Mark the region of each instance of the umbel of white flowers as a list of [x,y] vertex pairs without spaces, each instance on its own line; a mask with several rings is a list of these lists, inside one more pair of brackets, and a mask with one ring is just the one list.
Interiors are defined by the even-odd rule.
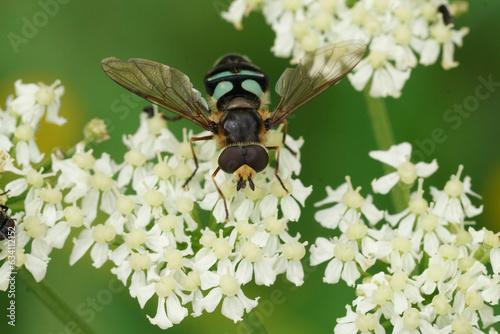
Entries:
[[[95,268],[99,268],[108,261],[112,262],[111,272],[128,287],[132,297],[137,298],[141,308],[150,300],[158,305],[156,315],[148,317],[152,323],[164,329],[180,322],[189,314],[198,316],[205,312],[212,312],[222,302],[221,313],[236,322],[257,305],[258,298],[248,298],[244,292],[247,282],[268,286],[274,284],[278,275],[284,273],[289,281],[297,285],[303,284],[304,274],[300,260],[305,256],[305,242],[300,241],[300,235],[288,234],[288,223],[299,219],[302,205],[312,190],[296,178],[301,168],[299,157],[303,140],[287,137],[287,144],[298,156],[283,149],[280,158],[280,175],[290,193],[286,193],[274,176],[274,168],[269,167],[254,178],[255,191],[247,190],[236,192],[236,185],[231,175],[217,174],[217,181],[228,201],[230,221],[225,223],[224,207],[210,176],[217,166],[217,150],[213,140],[196,145],[200,169],[185,191],[182,186],[195,167],[188,139],[193,133],[185,131],[182,140],[178,140],[167,127],[167,123],[157,110],[151,118],[145,113],[141,113],[137,133],[122,136],[127,150],[121,162],[114,161],[107,152],[97,157],[86,145],[108,139],[104,122],[94,119],[84,128],[85,140],[76,145],[71,154],[57,151],[48,158],[38,150],[36,135],[45,114],[45,121],[62,125],[66,120],[58,115],[64,88],[58,80],[50,86],[42,84],[23,84],[20,80],[15,82],[15,95],[7,98],[5,110],[0,110],[0,170],[2,174],[0,194],[7,190],[8,194],[1,197],[2,203],[24,208],[6,213],[15,219],[16,250],[14,267],[6,260],[11,252],[6,239],[0,242],[0,290],[7,290],[10,273],[16,268],[25,267],[38,282],[45,278],[52,251],[63,247],[70,234],[76,235],[69,261],[72,265],[89,252]],[[271,145],[281,145],[282,131],[278,129],[269,132]],[[203,222],[200,217],[211,217]]]
[[399,97],[405,82],[409,79],[411,70],[419,63],[427,66],[435,63],[441,53],[441,65],[445,70],[458,66],[458,62],[454,60],[455,46],[461,46],[463,37],[470,31],[466,26],[456,30],[452,17],[468,11],[468,3],[464,1],[432,0],[234,0],[227,11],[221,14],[223,18],[234,24],[236,28],[241,29],[243,17],[254,11],[261,11],[265,18],[276,34],[272,50],[277,57],[292,57],[292,62],[297,61],[306,53],[325,45],[345,40],[360,39],[368,43],[367,57],[347,76],[355,89],[362,90],[370,83],[369,94],[374,97]]
[[435,159],[430,165],[422,162],[414,164],[410,161],[412,147],[408,142],[390,147],[388,151],[370,151],[370,156],[394,167],[396,171],[372,182],[373,192],[385,194],[398,183],[407,189],[415,184],[418,188],[411,195],[404,210],[394,214],[376,208],[370,195],[363,197],[360,193],[361,187],[354,189],[349,177],[336,189],[326,188],[328,196],[316,206],[333,203],[330,207],[319,210],[314,217],[320,224],[329,229],[340,229],[340,236],[329,238],[320,236],[310,248],[312,265],[328,262],[323,279],[324,283],[335,284],[341,279],[355,288],[357,298],[347,308],[346,316],[338,319],[334,330],[335,334],[368,333],[484,333],[498,333],[492,326],[500,320],[500,315],[495,315],[491,305],[497,305],[500,298],[500,236],[486,229],[475,230],[468,219],[480,214],[483,208],[474,206],[469,197],[480,197],[471,190],[471,177],[462,178],[463,166],[459,166],[458,170],[442,188],[430,187],[431,202],[424,195],[424,180],[438,169]]

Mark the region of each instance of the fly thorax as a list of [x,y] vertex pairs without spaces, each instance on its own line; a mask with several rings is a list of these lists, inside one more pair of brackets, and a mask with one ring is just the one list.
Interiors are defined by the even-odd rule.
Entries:
[[232,144],[254,142],[260,142],[259,137],[261,130],[262,123],[259,115],[255,110],[249,109],[243,109],[239,110],[233,110],[227,111],[225,116],[222,121],[223,133],[226,139],[225,140],[227,144]]

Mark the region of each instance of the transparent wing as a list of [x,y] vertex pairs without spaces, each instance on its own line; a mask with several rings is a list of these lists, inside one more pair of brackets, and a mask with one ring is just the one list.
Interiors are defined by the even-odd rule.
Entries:
[[155,104],[189,120],[209,131],[216,132],[216,124],[209,119],[209,109],[207,104],[200,92],[195,89],[187,76],[180,71],[165,65],[149,60],[137,58],[132,58],[127,61],[123,61],[113,57],[103,59],[101,65],[108,76],[123,87]]
[[276,85],[276,91],[281,97],[281,101],[276,109],[266,121],[266,127],[269,129],[280,123],[290,114],[298,108],[318,95],[337,82],[355,67],[365,54],[367,46],[363,41],[355,40],[349,40],[329,45],[318,49],[308,54],[299,60],[297,67],[293,68],[287,68],[278,81]]

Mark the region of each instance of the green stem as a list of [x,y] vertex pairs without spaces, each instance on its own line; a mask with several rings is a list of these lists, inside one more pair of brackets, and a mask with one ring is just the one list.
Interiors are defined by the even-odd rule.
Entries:
[[[364,94],[371,123],[377,146],[379,150],[387,150],[392,146],[396,144],[384,99],[371,97],[369,94],[369,85],[364,90]],[[394,208],[398,213],[408,206],[409,193],[409,189],[396,186],[391,191],[391,195],[394,207]],[[383,164],[383,167],[386,173],[391,173],[395,169],[388,165]]]
[[260,318],[259,317],[254,311],[255,309],[247,313],[244,314],[242,324],[247,328],[248,332],[248,333],[257,334],[266,334],[268,333],[266,329],[262,323]]
[[43,281],[37,283],[25,268],[20,268],[17,273],[19,277],[37,297],[49,309],[56,315],[63,324],[72,324],[72,328],[74,328],[76,332],[84,334],[86,333],[90,334],[94,333],[87,323],[76,314],[69,305],[67,305],[61,297],[56,294],[56,293],[48,284]]

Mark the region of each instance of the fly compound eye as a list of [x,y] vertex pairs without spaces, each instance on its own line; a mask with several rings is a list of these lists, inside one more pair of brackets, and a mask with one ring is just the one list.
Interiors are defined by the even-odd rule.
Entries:
[[243,153],[245,157],[245,163],[257,172],[260,172],[266,168],[269,162],[269,157],[267,152],[262,146],[258,145],[252,145],[243,147]]
[[231,146],[224,149],[219,156],[218,163],[221,169],[225,172],[231,174],[244,164],[245,164],[245,159],[241,147],[237,146]]

